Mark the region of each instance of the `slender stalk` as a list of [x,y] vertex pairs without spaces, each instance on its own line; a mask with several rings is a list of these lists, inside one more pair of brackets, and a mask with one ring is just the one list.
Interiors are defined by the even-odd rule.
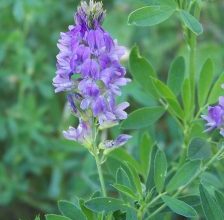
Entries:
[[[165,110],[166,110],[171,114],[169,115],[173,116],[172,110],[171,112],[169,106],[163,99],[159,99],[159,102],[164,106]],[[173,117],[173,119],[177,122],[180,127],[180,128],[184,129],[184,128],[180,120],[179,121],[177,117]]]
[[141,218],[138,219],[142,219],[142,218],[145,214],[150,206],[152,205],[160,199],[163,195],[167,194],[167,192],[163,192],[165,193],[161,193],[155,197],[152,201],[144,206],[141,210]]
[[105,183],[102,171],[101,163],[99,159],[99,157],[96,153],[95,158],[95,159],[97,167],[99,177],[101,188],[102,194],[105,198],[107,196],[106,194],[106,190]]
[[137,214],[137,218],[138,220],[142,220],[143,218],[143,214],[142,209],[140,209]]
[[[196,72],[196,55],[197,41],[197,37],[192,31],[188,30],[188,42],[190,50],[189,55],[189,66],[190,68],[189,73],[191,85],[192,94],[192,113],[194,116],[194,112],[195,108],[193,106],[195,106],[195,84],[196,78],[195,80]],[[193,14],[198,20],[200,17],[201,8],[200,5],[200,0],[197,1],[199,2],[195,5]],[[191,9],[195,3],[195,1],[193,1],[190,5],[189,12]]]
[[[197,41],[197,37],[193,32],[188,29],[186,33],[187,33],[187,41],[189,48],[189,75],[191,90],[191,94],[189,94],[189,97],[191,97],[191,104],[192,108],[190,116],[190,120],[189,122],[191,126],[193,120],[194,120],[195,109],[196,103],[195,105],[196,91],[196,57]],[[188,135],[190,128],[188,127],[189,125],[187,121],[185,121],[184,126],[186,132],[184,134],[184,142],[181,155],[179,162],[179,167],[183,164],[186,159],[189,142],[189,135]],[[199,19],[201,10],[200,5],[195,6],[194,11],[194,16]],[[189,6],[188,10],[190,11],[193,6],[195,2],[192,2]],[[197,116],[195,117],[198,117],[198,113]]]
[[[188,151],[187,146],[184,142],[183,144],[182,146],[182,150],[178,164],[178,167],[181,167],[185,161],[187,156],[187,149]],[[185,140],[183,141],[185,142]]]
[[197,45],[196,35],[192,32],[190,32],[189,35],[189,50],[190,48],[189,55],[189,74],[191,86],[192,98],[191,96],[192,106],[192,114],[194,114],[195,98],[195,84],[196,66],[196,43]]
[[178,169],[181,165],[182,166],[186,159],[187,155],[188,148],[189,142],[189,133],[191,129],[191,125],[190,127],[189,125],[186,121],[184,124],[184,139],[183,141],[181,154],[178,162]]
[[167,206],[164,204],[161,206],[156,210],[149,216],[145,219],[148,220],[155,216],[157,214],[165,208]]
[[[103,175],[102,170],[101,163],[98,155],[96,152],[95,157],[95,158],[98,174],[99,178],[101,187],[101,191],[104,198],[105,197],[107,196],[106,193],[106,189]],[[102,212],[99,217],[100,217],[100,220],[103,220],[104,218],[104,214],[106,213]],[[109,220],[110,218],[108,215],[107,219]]]
[[156,202],[164,195],[168,193],[166,192],[162,193],[161,193],[157,196],[149,203],[146,205],[145,209],[147,209]]
[[99,178],[101,187],[101,191],[103,196],[106,197],[106,190],[103,174],[101,164],[102,164],[100,159],[99,157],[99,153],[97,147],[97,140],[98,130],[96,126],[96,124],[93,117],[92,118],[92,139],[93,153],[95,160],[97,168]]
[[198,112],[195,117],[194,120],[197,120],[201,114],[208,106],[208,104],[206,104],[206,105],[199,109]]

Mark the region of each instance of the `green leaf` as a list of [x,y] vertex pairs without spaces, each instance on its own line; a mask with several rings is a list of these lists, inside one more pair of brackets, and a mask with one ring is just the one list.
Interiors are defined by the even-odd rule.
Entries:
[[155,189],[154,178],[151,177],[154,177],[154,170],[155,172],[154,164],[155,166],[154,161],[154,159],[158,149],[156,145],[155,144],[152,148],[150,163],[150,168],[147,178],[145,186],[146,186],[146,190],[148,191],[152,191],[153,188],[153,190]]
[[[125,211],[118,210],[114,212],[113,211],[112,217],[113,215],[113,219],[121,220],[125,220],[126,219],[126,215]],[[108,220],[111,220],[111,216],[110,213],[107,217]]]
[[120,192],[131,198],[135,200],[138,200],[138,196],[134,193],[132,189],[124,185],[119,184],[115,184],[112,186]]
[[212,104],[216,103],[218,100],[219,96],[222,96],[224,93],[224,91],[221,86],[224,82],[224,71],[219,77],[213,86],[208,99],[208,103],[209,105]]
[[168,87],[172,90],[175,95],[178,95],[180,93],[184,79],[185,73],[185,62],[183,57],[177,57],[173,62],[169,70],[168,78],[167,83]]
[[86,219],[84,215],[80,209],[78,208],[72,203],[68,201],[62,200],[61,199],[58,203],[58,206],[61,213],[65,216],[73,220],[77,219],[84,220]]
[[201,162],[197,160],[193,161],[190,161],[183,165],[176,173],[171,179],[167,185],[166,189],[168,193],[169,192],[176,190],[181,187],[187,184],[192,180],[199,169],[200,167]]
[[164,195],[162,198],[165,204],[174,212],[180,215],[184,216],[188,218],[192,218],[197,216],[197,213],[195,209],[186,203],[182,201],[172,197]]
[[95,198],[87,201],[85,202],[85,206],[95,212],[113,212],[117,210],[124,209],[125,207],[125,206],[122,200],[117,199],[108,197],[98,197],[100,198]]
[[196,137],[191,140],[188,150],[188,156],[190,160],[201,160],[209,158],[211,155],[211,147],[210,143],[209,143],[203,139],[199,138]]
[[184,23],[194,34],[198,35],[202,34],[203,30],[203,28],[200,22],[192,15],[186,11],[184,10],[179,10],[179,13],[181,18]]
[[189,133],[189,138],[190,140],[194,138],[198,138],[207,139],[207,135],[204,131],[205,127],[204,122],[205,121],[199,120],[192,122],[192,126]]
[[191,114],[192,110],[191,102],[192,98],[192,94],[190,82],[189,78],[186,78],[184,81],[182,89],[181,95],[183,102],[185,118],[188,119]]
[[170,88],[161,81],[157,79],[153,78],[152,77],[153,83],[155,88],[162,98],[164,98],[168,104],[168,107],[170,111],[170,113],[180,118],[181,119],[183,119],[184,113],[175,95],[170,89]]
[[218,175],[214,172],[207,172],[205,171],[200,177],[201,180],[200,181],[202,185],[206,186],[210,186],[212,185],[214,187],[219,188],[223,188],[223,183],[220,179]]
[[71,220],[71,219],[67,217],[54,214],[48,214],[46,215],[45,216],[46,220]]
[[89,209],[85,206],[85,201],[82,199],[80,199],[79,202],[80,207],[82,211],[88,220],[94,220],[95,219],[95,215],[93,211]]
[[168,108],[170,112],[171,113],[180,119],[183,120],[184,114],[184,113],[182,109],[182,108],[176,98],[174,98],[176,99],[166,98],[166,102],[168,103]]
[[[127,187],[132,190],[132,192],[136,193],[136,188],[134,182],[130,180],[129,175],[130,177],[130,174],[126,172],[123,168],[120,167],[117,171],[116,174],[116,184],[121,185],[123,185]],[[121,193],[120,194],[121,198],[125,201],[129,201],[130,199],[131,198]],[[126,168],[125,166],[124,168]]]
[[164,6],[146,6],[136,10],[131,13],[130,14],[128,18],[128,23],[132,25],[141,26],[151,26],[156,25],[163,22],[169,18],[175,11],[175,9],[174,7]]
[[198,85],[198,102],[200,107],[203,107],[205,103],[211,86],[213,78],[213,74],[214,70],[213,63],[211,59],[207,59],[203,66],[201,71],[200,73]]
[[134,79],[135,80],[141,85],[144,90],[145,91],[149,92],[152,96],[157,97],[156,91],[155,90],[152,85],[152,82],[150,77],[156,77],[156,73],[150,62],[147,60],[139,54],[139,51],[137,46],[134,46],[131,51],[130,53],[129,60],[129,65],[130,71]]
[[154,85],[161,97],[166,98],[172,99],[176,99],[176,97],[174,93],[170,90],[170,88],[161,81],[159,80],[160,79],[152,78]]
[[209,193],[208,189],[201,184],[200,183],[199,189],[200,195],[202,206],[205,216],[207,220],[221,220],[223,219],[221,211],[213,196]]
[[138,171],[139,173],[141,170],[141,168],[139,164],[126,150],[122,148],[119,148],[110,153],[110,157],[114,158],[119,161],[126,161],[133,165]]
[[156,188],[159,193],[162,192],[164,186],[166,174],[167,174],[167,161],[165,153],[161,150],[158,150],[155,157],[154,164],[154,180]]
[[[175,198],[184,202],[193,207],[195,206],[196,207],[200,205],[201,205],[200,197],[197,195],[187,195],[183,196],[175,197]],[[163,205],[164,204],[163,200],[158,200],[155,204],[156,207],[159,207]]]
[[140,143],[140,159],[141,165],[145,179],[147,179],[147,176],[149,172],[151,160],[151,155],[154,143],[151,138],[148,134],[149,133],[145,133],[142,137]]
[[163,115],[165,111],[163,107],[157,106],[153,107],[147,107],[141,108],[132,112],[133,113],[129,114],[128,118],[121,123],[121,128],[124,129],[139,129],[148,127],[154,123]]
[[197,195],[188,195],[184,196],[181,196],[177,198],[192,206],[196,206],[200,205],[200,197]]
[[156,3],[157,1],[160,5],[167,6],[172,6],[174,8],[178,7],[177,6],[176,2],[172,0],[157,0]]
[[123,168],[120,167],[117,171],[116,176],[116,183],[118,184],[125,185],[130,188],[131,187],[131,183],[128,175]]
[[132,178],[134,184],[139,195],[142,196],[142,188],[140,178],[138,172],[137,172],[135,167],[130,163],[128,162],[124,163],[126,164],[126,166],[128,169]]
[[224,217],[224,208],[223,210],[224,204],[224,194],[219,191],[215,190],[215,196],[217,203],[222,211]]

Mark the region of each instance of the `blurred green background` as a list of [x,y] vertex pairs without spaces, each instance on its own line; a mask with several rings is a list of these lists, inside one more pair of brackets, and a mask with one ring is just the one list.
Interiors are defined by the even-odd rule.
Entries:
[[[85,197],[98,188],[95,178],[95,166],[94,162],[84,149],[73,142],[64,140],[60,132],[74,123],[75,119],[70,116],[65,99],[65,94],[54,94],[52,79],[55,74],[56,55],[58,51],[56,45],[60,32],[66,31],[69,24],[73,24],[73,15],[79,0],[0,0],[0,89],[1,93],[0,106],[0,219],[9,220],[20,219],[25,220],[32,219],[39,213],[57,212],[57,199],[72,199],[75,195]],[[104,28],[123,45],[130,49],[135,43],[139,45],[142,54],[148,58],[158,72],[161,79],[166,79],[169,66],[175,56],[182,54],[187,58],[187,48],[184,41],[179,21],[175,17],[158,26],[149,28],[139,28],[127,25],[127,16],[133,10],[155,0],[103,0],[104,6],[108,12],[104,24]],[[206,58],[211,57],[215,63],[215,71],[217,75],[224,69],[224,0],[203,1],[204,6],[201,21],[204,27],[204,34],[199,37],[197,70],[199,71]],[[157,126],[157,133],[154,132],[155,128],[150,128],[150,133],[158,138],[160,145],[166,147],[168,156],[174,161],[181,136],[174,121],[168,117],[164,117]],[[127,99],[131,105],[129,112],[142,106],[148,106],[156,104],[151,97],[146,96],[134,81],[123,90],[123,94],[120,100]],[[138,156],[138,139],[141,131],[134,131],[134,137],[126,148],[133,155]],[[118,127],[111,130],[112,135],[120,132]],[[127,58],[123,63],[128,67]]]

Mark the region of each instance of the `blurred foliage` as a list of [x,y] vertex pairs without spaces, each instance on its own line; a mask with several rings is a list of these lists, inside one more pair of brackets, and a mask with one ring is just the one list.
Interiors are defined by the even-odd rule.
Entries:
[[[0,0],[0,88],[1,93],[0,108],[0,219],[9,220],[20,219],[31,219],[40,212],[56,212],[56,201],[60,199],[72,199],[75,195],[84,197],[93,191],[98,190],[98,186],[94,180],[96,174],[94,162],[78,144],[64,140],[60,132],[75,120],[70,116],[63,94],[55,96],[51,82],[55,72],[55,57],[58,51],[56,45],[59,33],[66,30],[68,25],[73,23],[72,15],[79,1],[75,0],[56,1],[52,0]],[[105,29],[122,44],[130,49],[135,43],[139,45],[141,51],[154,65],[161,78],[166,79],[171,60],[177,55],[185,56],[187,49],[184,44],[180,24],[175,17],[158,26],[150,28],[140,28],[127,25],[127,15],[134,9],[152,1],[153,0],[103,0],[107,12],[107,16],[104,25]],[[210,57],[214,60],[216,76],[223,70],[224,49],[224,17],[223,13],[224,5],[223,0],[205,1],[201,22],[203,25],[205,34],[199,37],[199,44],[197,69],[198,73],[206,59]],[[157,136],[160,147],[166,149],[168,157],[174,160],[182,137],[175,121],[169,116],[164,116],[157,128],[160,132],[155,133],[153,125],[149,128],[133,132],[134,137],[128,149],[138,159],[138,141],[142,135],[142,130],[148,130],[152,136]],[[131,104],[130,112],[139,107],[154,105],[154,101],[140,89],[136,82],[133,82],[124,89],[122,99],[128,99]],[[111,136],[119,132],[118,127],[111,129]]]

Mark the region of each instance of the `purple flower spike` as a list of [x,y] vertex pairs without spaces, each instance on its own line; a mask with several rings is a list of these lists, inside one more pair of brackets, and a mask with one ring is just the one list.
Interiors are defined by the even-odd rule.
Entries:
[[202,118],[207,122],[206,124],[206,128],[205,132],[210,131],[214,129],[219,129],[222,136],[224,136],[224,97],[222,96],[220,97],[219,98],[219,104],[215,106],[209,106],[208,109],[208,114],[206,115],[202,115]]
[[[68,27],[68,31],[60,34],[60,38],[57,45],[59,49],[59,53],[57,56],[57,68],[56,75],[53,80],[53,84],[55,88],[55,92],[69,92],[67,98],[73,113],[79,117],[80,123],[77,129],[70,127],[68,131],[64,132],[65,138],[83,143],[89,135],[93,129],[92,127],[97,125],[99,129],[104,129],[116,125],[119,121],[127,118],[127,114],[124,110],[130,105],[126,102],[116,105],[115,100],[117,95],[121,95],[121,87],[126,85],[130,80],[125,77],[126,72],[125,68],[121,65],[121,58],[126,52],[125,48],[118,45],[117,41],[112,38],[101,26],[105,16],[105,12],[102,7],[102,3],[90,0],[88,5],[86,2],[81,2],[74,17],[75,24]],[[94,126],[88,122],[94,120]]]

